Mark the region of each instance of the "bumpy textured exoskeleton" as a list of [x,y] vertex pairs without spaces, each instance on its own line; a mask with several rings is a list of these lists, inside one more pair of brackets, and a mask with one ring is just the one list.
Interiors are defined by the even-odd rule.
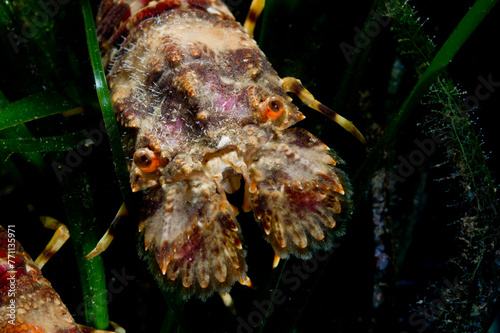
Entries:
[[[41,269],[48,260],[64,243],[69,237],[69,233],[65,225],[51,218],[44,218],[44,225],[57,231],[54,236],[40,256],[34,262],[15,237],[15,234],[0,225],[0,333],[114,333],[109,331],[99,330],[77,324],[69,311],[49,281],[43,277]],[[122,328],[121,332],[125,332]]]
[[303,129],[290,127],[305,118],[286,93],[290,90],[300,95],[300,81],[284,80],[279,77],[255,42],[222,2],[217,0],[126,1],[106,0],[101,3],[97,19],[98,37],[114,110],[123,130],[123,142],[129,161],[132,191],[145,191],[139,227],[145,253],[158,280],[165,286],[179,285],[187,297],[195,293],[204,298],[215,291],[226,292],[236,280],[246,280],[245,252],[240,226],[235,217],[238,210],[227,201],[226,193],[234,193],[243,182],[245,194],[244,211],[252,210],[266,238],[279,257],[285,258],[292,254],[307,259],[314,250],[331,248],[333,236],[343,232],[342,220],[347,213],[349,186],[345,176],[336,166],[341,160],[321,141]]

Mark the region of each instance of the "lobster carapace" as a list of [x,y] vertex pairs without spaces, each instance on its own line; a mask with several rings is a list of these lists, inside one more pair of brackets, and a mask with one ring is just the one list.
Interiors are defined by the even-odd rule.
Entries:
[[129,163],[132,191],[145,191],[139,225],[144,251],[158,280],[165,286],[179,286],[186,296],[194,294],[204,297],[216,291],[226,293],[236,280],[247,282],[245,256],[240,226],[235,217],[238,211],[227,199],[226,194],[237,191],[243,178],[245,196],[243,210],[253,212],[266,238],[280,258],[292,255],[308,258],[314,250],[331,248],[333,236],[342,233],[349,200],[349,185],[345,175],[335,166],[342,162],[325,144],[304,129],[290,127],[305,118],[286,93],[293,92],[307,105],[331,117],[362,140],[362,136],[351,123],[317,101],[296,79],[279,77],[251,36],[255,22],[263,6],[263,1],[254,0],[244,28],[239,24],[224,4],[218,0],[125,1],[106,0],[101,3],[97,19],[98,38],[114,111],[123,130],[123,143]]

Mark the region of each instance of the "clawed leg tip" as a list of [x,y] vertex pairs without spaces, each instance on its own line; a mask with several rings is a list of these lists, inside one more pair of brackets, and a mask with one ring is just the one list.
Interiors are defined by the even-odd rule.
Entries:
[[230,310],[233,315],[237,315],[233,300],[229,293],[219,293],[220,296],[225,306]]
[[93,250],[88,254],[84,257],[85,259],[89,260],[94,258],[100,254],[102,252],[96,249],[95,249]]
[[275,256],[274,256],[272,268],[274,269],[278,266],[280,261],[280,257],[275,253]]
[[245,277],[238,280],[239,283],[245,286],[252,288],[254,288],[254,286],[251,281],[249,277],[247,276],[245,276]]

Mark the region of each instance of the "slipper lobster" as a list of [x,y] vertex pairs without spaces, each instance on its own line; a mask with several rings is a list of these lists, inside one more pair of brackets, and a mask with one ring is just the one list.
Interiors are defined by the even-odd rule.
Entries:
[[[7,225],[7,229],[0,225],[0,333],[17,333],[21,332],[32,333],[114,333],[110,331],[100,330],[77,324],[68,309],[50,283],[42,274],[41,269],[65,242],[70,237],[67,227],[55,219],[43,217],[42,221],[45,227],[56,230],[53,237],[45,249],[34,262],[15,237],[14,225]],[[116,333],[126,331],[111,321],[112,326],[116,329]]]
[[226,6],[219,0],[104,0],[100,5],[97,17],[97,34],[113,107],[122,131],[123,144],[128,161],[132,191],[145,191],[141,210],[139,227],[143,252],[161,286],[179,288],[186,297],[195,294],[204,298],[215,292],[226,293],[236,281],[248,282],[241,228],[236,219],[238,209],[228,202],[226,193],[234,193],[244,181],[244,211],[253,211],[266,239],[281,259],[293,255],[308,259],[316,249],[330,249],[334,237],[343,233],[345,219],[349,212],[350,188],[346,175],[336,166],[343,161],[317,138],[305,130],[291,127],[304,118],[287,93],[293,92],[307,105],[332,118],[362,141],[363,137],[351,123],[319,102],[294,78],[280,78],[252,37],[256,20],[265,5],[263,0],[254,0],[244,26],[237,22]]

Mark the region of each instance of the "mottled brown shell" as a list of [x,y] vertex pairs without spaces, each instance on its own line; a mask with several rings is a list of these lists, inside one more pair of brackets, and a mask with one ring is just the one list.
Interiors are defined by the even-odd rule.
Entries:
[[[49,282],[42,275],[40,270],[30,256],[25,252],[20,243],[9,237],[6,230],[0,225],[0,333],[24,332],[29,333],[77,333],[81,332],[67,308]],[[15,315],[10,317],[12,305],[15,309]]]
[[255,42],[235,19],[222,2],[217,0],[151,1],[102,1],[97,20],[99,41],[114,110],[123,130],[123,142],[129,161],[132,191],[145,190],[140,227],[145,253],[158,280],[165,286],[179,286],[186,296],[194,294],[204,297],[216,291],[226,292],[235,281],[246,279],[245,253],[240,227],[225,194],[238,190],[241,177],[245,184],[245,209],[252,209],[268,240],[280,257],[287,257],[290,253],[306,258],[317,248],[331,248],[333,234],[342,233],[339,216],[346,212],[345,205],[348,195],[347,180],[335,166],[340,160],[319,140],[304,130],[288,128],[304,118],[282,87],[283,83]]

